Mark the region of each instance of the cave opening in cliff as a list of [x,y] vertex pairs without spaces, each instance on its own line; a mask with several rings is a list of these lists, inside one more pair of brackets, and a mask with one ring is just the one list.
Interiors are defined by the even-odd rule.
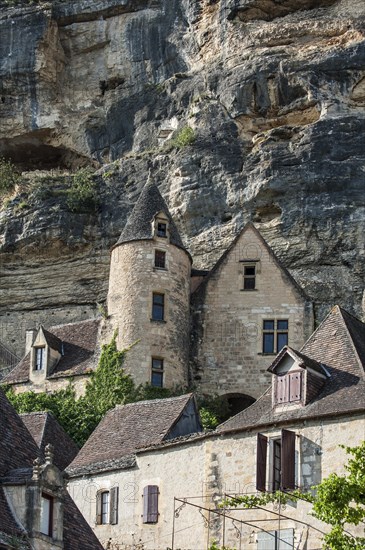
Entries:
[[89,165],[92,162],[88,158],[63,146],[57,146],[51,145],[45,142],[48,135],[42,132],[35,134],[30,134],[8,139],[0,139],[0,156],[12,161],[17,168],[22,171],[61,169],[75,169]]

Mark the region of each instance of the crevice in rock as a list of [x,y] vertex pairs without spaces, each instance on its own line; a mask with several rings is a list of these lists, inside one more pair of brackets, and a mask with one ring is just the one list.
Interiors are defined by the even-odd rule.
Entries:
[[350,94],[351,99],[357,103],[361,104],[365,103],[365,76],[359,80],[355,85],[352,90],[351,95]]
[[255,20],[271,21],[277,18],[285,16],[298,11],[302,11],[316,9],[324,7],[328,7],[336,3],[339,0],[254,0],[242,2],[245,4],[232,9],[228,16],[229,21],[230,20],[238,19],[243,22],[247,22]]
[[266,205],[256,208],[253,218],[253,221],[259,223],[266,223],[280,217],[282,213],[282,209],[275,203],[270,204]]

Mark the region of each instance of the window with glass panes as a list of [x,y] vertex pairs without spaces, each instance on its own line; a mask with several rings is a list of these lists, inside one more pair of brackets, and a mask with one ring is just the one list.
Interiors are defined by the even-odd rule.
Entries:
[[45,360],[45,347],[39,347],[35,348],[35,362],[34,369],[38,371],[38,370],[42,370],[44,368]]
[[278,353],[284,346],[288,344],[288,320],[263,320],[263,353]]
[[163,387],[163,359],[159,358],[152,358],[152,368],[151,381],[151,385],[155,387]]
[[159,237],[166,238],[167,236],[167,224],[163,222],[157,222],[157,236]]
[[244,290],[254,290],[256,285],[256,269],[255,265],[246,265],[248,266],[244,266],[244,287],[243,285]]
[[158,293],[153,293],[152,314],[152,319],[155,320],[163,321],[164,319],[164,305],[165,307],[164,298],[164,294]]
[[165,268],[166,260],[166,255],[165,251],[157,250],[155,250],[155,261],[154,263],[155,267],[163,269]]
[[109,522],[109,491],[105,491],[101,493],[101,524],[108,524]]

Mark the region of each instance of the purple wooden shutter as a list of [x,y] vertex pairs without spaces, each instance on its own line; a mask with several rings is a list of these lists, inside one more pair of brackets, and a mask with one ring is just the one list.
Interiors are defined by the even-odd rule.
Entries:
[[145,487],[143,493],[143,523],[157,523],[158,519],[158,496],[159,492],[158,487],[159,486],[151,485]]
[[257,447],[256,470],[256,490],[265,492],[266,488],[266,471],[267,449],[267,437],[260,433],[257,433]]
[[301,391],[302,383],[301,385],[302,377],[302,373],[300,372],[296,372],[291,374],[290,375],[290,395],[289,393],[290,402],[297,401],[301,400]]
[[296,434],[291,431],[283,429],[282,432],[282,443],[281,466],[281,484],[283,490],[290,490],[295,489],[295,444]]
[[283,403],[287,403],[288,401],[289,394],[288,387],[288,380],[286,375],[281,375],[283,376],[276,376],[276,403],[278,404]]
[[102,521],[102,513],[101,507],[102,509],[101,502],[101,492],[98,492],[96,496],[96,524],[100,525]]
[[119,489],[117,485],[116,487],[112,487],[110,490],[110,520],[109,520],[111,525],[114,525],[118,523],[118,505]]

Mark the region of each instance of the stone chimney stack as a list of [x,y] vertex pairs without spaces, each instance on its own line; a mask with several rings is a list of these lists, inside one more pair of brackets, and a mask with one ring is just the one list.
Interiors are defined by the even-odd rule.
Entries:
[[35,339],[37,331],[37,329],[28,329],[30,330],[26,330],[26,335],[25,350],[25,354],[28,354]]

